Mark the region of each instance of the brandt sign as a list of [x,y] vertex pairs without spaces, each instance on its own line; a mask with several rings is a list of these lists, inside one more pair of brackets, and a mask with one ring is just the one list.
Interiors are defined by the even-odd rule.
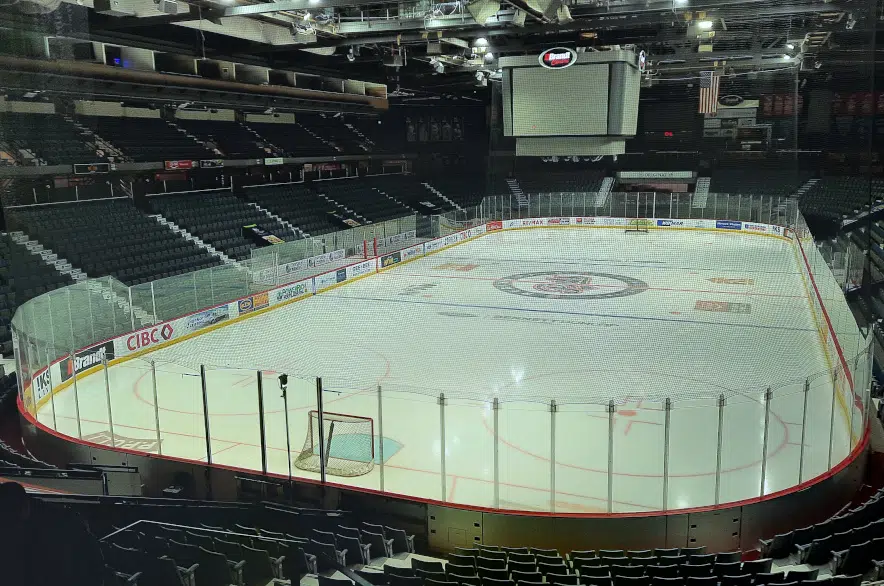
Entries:
[[560,69],[568,67],[577,62],[577,54],[574,50],[566,48],[553,48],[545,51],[539,55],[539,62],[543,67],[551,69]]

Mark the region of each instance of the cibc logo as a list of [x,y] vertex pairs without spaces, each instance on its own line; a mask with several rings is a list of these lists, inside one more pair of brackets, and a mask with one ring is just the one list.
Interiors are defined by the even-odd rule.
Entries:
[[135,333],[127,338],[127,348],[131,351],[148,348],[154,345],[171,339],[174,331],[170,324],[164,324],[164,325],[143,330]]
[[560,69],[568,67],[577,62],[577,53],[572,49],[557,47],[545,51],[539,55],[539,63],[544,67],[550,69]]

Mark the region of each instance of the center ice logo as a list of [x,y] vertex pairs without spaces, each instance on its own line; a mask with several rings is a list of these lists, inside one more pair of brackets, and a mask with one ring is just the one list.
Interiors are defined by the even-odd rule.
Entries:
[[540,272],[516,274],[496,280],[493,286],[501,291],[512,294],[538,298],[555,299],[603,299],[621,297],[637,294],[647,290],[648,286],[644,281],[625,276],[601,273],[568,271],[566,272]]

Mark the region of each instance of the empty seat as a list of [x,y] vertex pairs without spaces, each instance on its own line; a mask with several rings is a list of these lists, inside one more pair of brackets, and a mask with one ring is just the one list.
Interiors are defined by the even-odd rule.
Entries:
[[741,569],[744,574],[749,574],[754,575],[760,573],[770,572],[772,565],[772,558],[763,558],[744,562]]
[[422,570],[428,572],[445,573],[445,566],[442,562],[436,561],[426,561],[411,557],[411,567],[416,570]]

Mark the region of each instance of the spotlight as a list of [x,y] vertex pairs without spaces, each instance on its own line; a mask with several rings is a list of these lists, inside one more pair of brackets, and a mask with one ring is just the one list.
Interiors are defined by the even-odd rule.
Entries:
[[785,45],[787,50],[793,50],[795,49],[795,45],[794,44],[790,42]]
[[278,378],[280,389],[284,391],[287,390],[288,379],[288,375],[286,374],[281,374]]
[[484,37],[480,37],[476,39],[475,44],[476,46],[481,47],[487,46],[488,42]]
[[702,20],[697,23],[697,27],[703,30],[708,30],[712,28],[713,26],[713,22],[708,20]]
[[494,57],[494,54],[490,52],[489,52],[485,54],[485,61],[489,62],[493,61]]

